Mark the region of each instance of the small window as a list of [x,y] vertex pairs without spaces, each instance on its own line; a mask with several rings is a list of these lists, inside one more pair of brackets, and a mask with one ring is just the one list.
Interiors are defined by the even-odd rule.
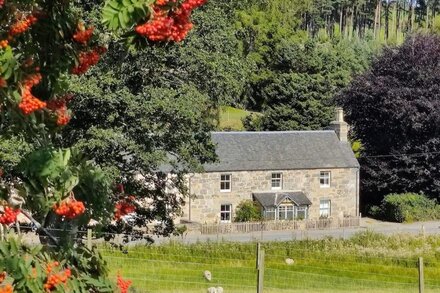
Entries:
[[299,220],[306,219],[307,219],[308,215],[308,207],[306,206],[300,206],[296,207],[296,213],[295,218]]
[[232,205],[228,204],[223,204],[225,205],[221,205],[221,207],[220,218],[221,222],[231,222],[231,219]]
[[331,201],[329,200],[320,200],[320,217],[325,218],[330,217],[331,213]]
[[321,171],[320,174],[320,186],[321,188],[326,187],[330,187],[330,185],[331,175],[329,171]]
[[227,192],[231,191],[231,175],[229,174],[222,174],[220,180],[220,191],[223,192]]
[[271,188],[274,189],[282,189],[282,173],[272,173],[271,178]]
[[287,205],[285,206],[279,206],[278,209],[278,219],[281,220],[292,220],[294,216],[294,209],[293,205]]
[[268,220],[275,220],[276,209],[274,208],[267,208],[264,213],[265,215],[265,219]]

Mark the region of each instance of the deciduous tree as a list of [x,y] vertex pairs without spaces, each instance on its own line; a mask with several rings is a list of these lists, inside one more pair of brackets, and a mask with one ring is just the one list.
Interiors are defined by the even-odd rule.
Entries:
[[414,35],[398,47],[388,47],[374,61],[371,69],[356,78],[339,96],[337,100],[344,107],[347,122],[352,126],[351,137],[361,141],[362,149],[360,158],[362,198],[364,204],[377,203],[388,193],[422,192],[431,197],[439,199],[440,191],[439,163],[440,155],[440,123],[440,37],[431,35]]

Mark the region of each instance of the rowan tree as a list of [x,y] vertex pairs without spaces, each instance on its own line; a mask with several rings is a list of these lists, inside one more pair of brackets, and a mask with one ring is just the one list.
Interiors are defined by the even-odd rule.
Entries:
[[[81,76],[98,63],[107,50],[106,36],[112,36],[134,48],[168,42],[182,42],[193,26],[190,18],[192,10],[203,4],[205,0],[129,0],[107,0],[101,9],[103,23],[111,33],[104,35],[87,22],[87,11],[79,9],[77,2],[66,0],[7,0],[0,2],[0,107],[1,115],[0,132],[11,140],[0,147],[8,152],[12,150],[10,142],[15,139],[23,142],[23,148],[15,150],[27,155],[19,162],[13,161],[14,155],[1,157],[0,162],[10,162],[0,173],[0,191],[2,211],[0,215],[0,224],[5,228],[14,223],[20,212],[36,226],[42,243],[46,245],[48,254],[41,253],[41,249],[18,248],[17,243],[1,244],[0,270],[12,276],[12,280],[3,276],[0,280],[0,290],[23,292],[65,292],[115,292],[115,287],[106,278],[106,269],[99,256],[84,247],[74,248],[73,241],[77,236],[75,232],[94,220],[103,225],[113,220],[120,227],[123,215],[135,212],[148,216],[143,218],[144,222],[151,219],[152,202],[145,202],[146,190],[164,190],[165,179],[154,176],[152,186],[144,183],[147,178],[140,178],[132,194],[127,194],[121,182],[124,178],[110,177],[78,148],[59,148],[56,144],[62,129],[70,122],[72,114],[68,104],[75,98],[69,90],[67,81],[69,75]],[[166,215],[168,204],[175,207],[181,200],[176,197],[164,200],[158,196],[152,203],[164,203],[155,207]],[[170,217],[164,217],[160,226],[168,233]],[[125,151],[118,153],[129,161],[132,149],[128,145]],[[117,281],[121,292],[126,292],[128,284],[121,279]],[[142,176],[142,168],[137,172]]]

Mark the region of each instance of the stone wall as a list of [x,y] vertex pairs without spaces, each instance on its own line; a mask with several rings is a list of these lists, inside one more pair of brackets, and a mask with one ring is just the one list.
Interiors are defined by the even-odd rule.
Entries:
[[[220,221],[220,208],[222,204],[232,204],[232,216],[234,216],[235,209],[242,200],[248,199],[252,199],[252,192],[258,192],[271,191],[271,177],[272,173],[279,172],[283,173],[282,191],[303,191],[312,203],[309,209],[309,218],[314,219],[319,217],[319,206],[320,200],[327,199],[331,200],[331,217],[353,216],[357,216],[358,210],[358,201],[357,197],[358,183],[358,168],[352,168],[338,169],[331,168],[327,169],[287,170],[261,171],[212,172],[205,173],[193,174],[189,177],[190,192],[195,197],[184,206],[184,214],[181,220],[189,220],[193,222],[206,223],[215,223]],[[230,192],[220,192],[220,178],[221,174],[232,174],[232,186]],[[321,187],[319,179],[320,171],[331,171],[331,182],[330,187]],[[189,219],[189,213],[191,213],[191,219]],[[281,190],[272,190],[278,192]]]

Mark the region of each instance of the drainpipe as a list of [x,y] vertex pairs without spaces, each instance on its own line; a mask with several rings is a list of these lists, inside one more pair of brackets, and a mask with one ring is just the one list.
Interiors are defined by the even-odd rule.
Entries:
[[195,175],[194,173],[190,175],[188,181],[188,192],[189,196],[188,207],[188,221],[190,222],[192,221],[191,212],[192,199],[191,192],[191,180],[194,175]]
[[356,173],[356,216],[358,216],[360,215],[359,210],[359,206],[360,202],[359,197],[359,190],[360,174],[360,168],[357,168]]

